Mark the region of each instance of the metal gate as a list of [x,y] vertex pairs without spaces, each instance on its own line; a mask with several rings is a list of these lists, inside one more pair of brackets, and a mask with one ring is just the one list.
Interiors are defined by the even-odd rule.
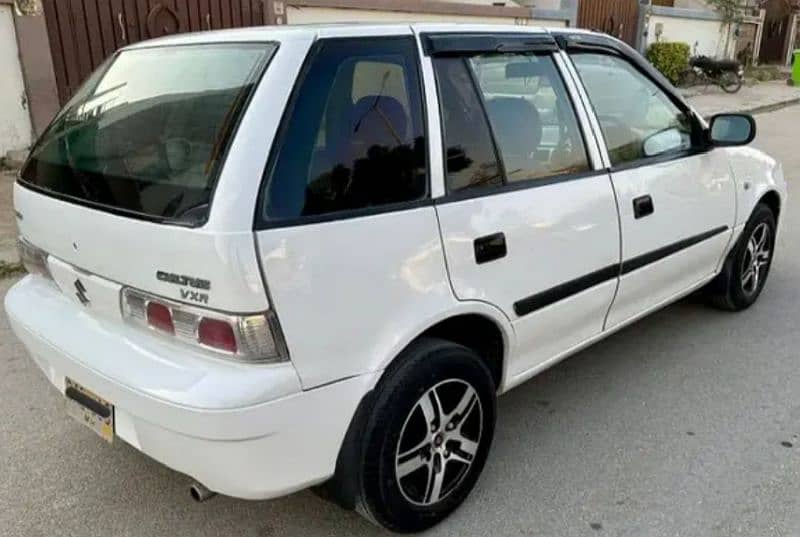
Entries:
[[766,20],[761,46],[760,61],[763,63],[784,63],[787,52],[787,42],[793,18],[791,15],[773,17]]
[[601,31],[625,41],[635,47],[638,18],[639,0],[580,0],[578,15],[578,27]]
[[264,0],[42,0],[60,101],[63,105],[90,73],[117,49],[136,42],[169,34],[196,31],[262,25],[268,22]]

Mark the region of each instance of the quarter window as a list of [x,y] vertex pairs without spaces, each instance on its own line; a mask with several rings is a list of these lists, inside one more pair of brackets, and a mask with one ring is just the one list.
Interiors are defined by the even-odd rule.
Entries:
[[692,120],[656,84],[633,67],[628,61],[615,56],[590,53],[581,53],[573,55],[573,61],[583,82],[599,121],[608,149],[610,160],[614,166],[647,158],[685,152],[692,147]]
[[427,194],[426,151],[421,97],[415,46],[412,38],[383,38],[370,40],[352,39],[323,41],[313,55],[284,121],[284,131],[266,189],[262,218],[272,221],[378,207],[421,199]]

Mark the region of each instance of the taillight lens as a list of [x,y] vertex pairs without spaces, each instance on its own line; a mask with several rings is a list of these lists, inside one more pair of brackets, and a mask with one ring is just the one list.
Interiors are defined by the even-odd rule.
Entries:
[[173,322],[171,310],[165,305],[151,300],[147,305],[146,316],[148,324],[152,327],[171,334],[175,334],[175,328]]
[[171,301],[130,288],[124,288],[122,292],[122,305],[123,317],[137,324],[150,327],[179,340],[241,360],[251,362],[282,362],[288,360],[288,354],[277,319],[271,311],[262,314],[250,315],[228,315]]
[[20,236],[17,243],[20,259],[27,272],[31,274],[36,274],[52,279],[47,260],[48,256],[47,252],[33,245]]
[[198,341],[203,345],[233,353],[237,351],[238,347],[234,331],[230,324],[227,322],[216,319],[203,318],[198,325]]

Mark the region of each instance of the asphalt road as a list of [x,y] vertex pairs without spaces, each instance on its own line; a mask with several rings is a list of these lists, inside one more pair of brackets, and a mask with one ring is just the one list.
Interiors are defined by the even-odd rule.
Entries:
[[[689,299],[674,305],[566,361],[500,399],[498,429],[490,460],[475,492],[458,512],[428,534],[437,536],[508,535],[566,536],[800,536],[800,275],[800,203],[797,195],[791,199],[770,280],[758,304],[742,314],[721,313]],[[342,511],[307,492],[271,502],[249,502],[220,497],[201,505],[190,501],[187,489],[189,479],[157,464],[119,441],[110,447],[65,415],[61,400],[12,337],[4,316],[0,314],[0,536],[191,536],[362,536],[382,533],[355,514]],[[760,132],[756,144],[782,159],[791,184],[797,181],[800,168],[800,106],[758,117]],[[11,282],[0,282],[0,296]]]

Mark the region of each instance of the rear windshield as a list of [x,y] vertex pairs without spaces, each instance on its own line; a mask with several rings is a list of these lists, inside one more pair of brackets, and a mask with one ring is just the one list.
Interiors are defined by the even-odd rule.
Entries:
[[148,48],[121,52],[96,72],[67,104],[36,145],[22,175],[22,181],[45,191],[98,207],[155,220],[194,225],[205,222],[222,160],[233,131],[253,89],[276,47],[262,44],[222,44]]

